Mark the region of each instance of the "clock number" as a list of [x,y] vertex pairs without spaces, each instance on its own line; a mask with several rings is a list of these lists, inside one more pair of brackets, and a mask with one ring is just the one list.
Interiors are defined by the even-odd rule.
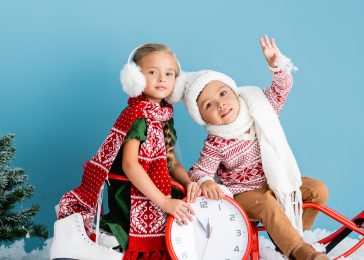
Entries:
[[179,237],[177,237],[175,238],[176,244],[180,244],[181,242],[181,238]]
[[203,208],[207,208],[207,201],[201,201],[200,203],[200,207]]
[[230,214],[229,217],[230,217],[230,221],[235,221],[235,219],[236,215],[234,214]]
[[221,204],[218,204],[219,211],[221,211]]
[[236,230],[237,234],[237,236],[241,236],[242,234],[241,230]]
[[235,252],[239,252],[239,247],[237,245],[234,249]]
[[188,256],[187,252],[182,252],[181,257],[182,255],[182,259],[187,259],[188,257]]

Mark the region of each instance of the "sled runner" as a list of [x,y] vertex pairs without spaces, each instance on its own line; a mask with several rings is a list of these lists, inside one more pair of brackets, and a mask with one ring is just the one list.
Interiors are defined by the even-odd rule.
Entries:
[[[104,246],[99,245],[88,238],[83,228],[82,217],[78,214],[74,214],[66,218],[56,221],[55,226],[54,240],[51,249],[51,259],[56,260],[63,260],[80,259],[84,260],[103,259],[122,259],[123,254]],[[326,206],[322,206],[312,203],[303,203],[303,208],[314,208],[327,216],[343,225],[342,227],[328,236],[316,242],[325,245],[326,253],[328,253],[353,231],[362,237],[357,244],[340,255],[333,259],[338,259],[349,256],[361,247],[364,243],[364,210],[351,220],[330,208]],[[247,230],[250,238],[245,250],[247,251],[243,259],[259,260],[260,256],[259,251],[259,247],[258,232],[265,231],[265,227],[260,225],[255,220],[251,220],[247,225]],[[128,182],[129,180],[125,176],[109,173],[108,179]],[[172,180],[172,186],[176,188],[185,196],[186,194],[184,187],[178,183]],[[93,251],[89,258],[79,254],[84,254],[80,247]],[[69,251],[68,255],[73,257],[59,257],[64,250]],[[61,248],[57,248],[59,244],[62,244]],[[74,255],[73,251],[79,252]]]
[[[326,252],[328,253],[338,244],[353,231],[349,228],[344,226],[344,227],[341,228],[334,233],[330,235],[330,239],[328,236],[325,240],[329,241],[331,240],[331,242],[327,243],[326,247]],[[360,213],[354,218],[351,220],[360,228],[364,228],[364,211],[363,211]],[[326,243],[323,242],[323,244],[326,244]],[[354,249],[353,253],[355,251]]]
[[[343,225],[340,229],[328,236],[316,242],[321,244],[326,245],[326,253],[328,253],[336,246],[347,236],[353,231],[362,236],[363,237],[358,243],[348,250],[339,256],[337,256],[333,259],[338,259],[341,257],[347,257],[349,256],[361,247],[364,243],[364,211],[360,213],[354,218],[351,220],[345,217],[339,213],[330,208],[326,206],[320,206],[316,204],[312,203],[304,203],[302,208],[313,208],[318,210],[329,217]],[[258,226],[254,220],[251,220],[249,228],[249,232],[251,232],[252,243],[246,249],[250,251],[248,259],[255,260],[259,260],[259,250],[258,231],[265,231],[264,226]],[[115,174],[109,174],[109,179],[114,179],[122,181],[129,181],[125,176]],[[176,182],[172,181],[172,185],[181,191],[185,196],[185,190],[183,186]]]
[[[316,204],[312,203],[303,203],[303,208],[313,208],[318,210],[332,219],[344,225],[339,229],[328,236],[316,242],[325,245],[325,249],[326,253],[328,253],[353,231],[362,236],[361,240],[351,248],[345,252],[338,256],[336,256],[332,259],[339,259],[342,257],[348,257],[357,250],[364,244],[364,211],[361,212],[355,217],[351,220],[345,217],[339,213],[330,208],[326,206],[320,206]],[[252,236],[253,238],[251,251],[250,256],[250,260],[259,260],[259,252],[258,231],[265,231],[264,226],[258,226],[254,223],[252,223]]]

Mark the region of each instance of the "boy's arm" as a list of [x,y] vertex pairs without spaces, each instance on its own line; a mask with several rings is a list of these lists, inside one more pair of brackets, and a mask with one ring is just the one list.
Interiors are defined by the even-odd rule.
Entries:
[[281,54],[279,49],[274,39],[272,37],[271,41],[266,34],[265,36],[260,38],[260,46],[261,44],[263,54],[268,64],[269,68],[273,74],[273,80],[271,86],[264,90],[264,92],[275,111],[279,115],[285,101],[292,86],[293,80],[292,81],[291,71],[294,67],[290,59]]
[[271,86],[267,88],[263,91],[266,96],[277,114],[278,116],[280,112],[292,87],[293,83],[293,79],[291,73],[293,65],[288,58],[282,55],[280,59],[285,60],[285,62],[279,63],[278,67],[274,68],[270,67],[269,68],[272,72],[272,82]]
[[216,173],[221,161],[221,157],[220,153],[217,148],[212,146],[207,139],[203,148],[201,152],[200,153],[200,157],[196,163],[191,167],[188,173],[192,181],[199,182],[197,183],[201,185],[204,181],[210,180],[214,181],[214,176]]
[[217,183],[215,183],[214,176],[216,173],[221,162],[221,153],[218,148],[213,145],[213,143],[210,143],[208,138],[205,142],[204,148],[201,151],[199,160],[193,165],[189,171],[190,176],[193,181],[197,181],[200,186],[202,194],[205,198],[212,199],[221,199],[224,197],[224,193],[221,189]]

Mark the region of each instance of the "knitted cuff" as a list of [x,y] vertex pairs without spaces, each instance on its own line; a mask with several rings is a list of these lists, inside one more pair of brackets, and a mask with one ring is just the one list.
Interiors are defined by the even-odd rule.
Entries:
[[219,184],[219,185],[221,189],[224,193],[226,195],[232,198],[233,198],[233,194],[232,193],[225,185]]
[[215,182],[215,181],[212,177],[208,176],[205,176],[201,178],[197,181],[198,185],[200,185],[204,182],[208,180],[211,180]]
[[282,54],[281,55],[275,64],[278,67],[273,68],[268,65],[269,70],[272,72],[278,72],[282,70],[292,71],[293,70],[298,70],[298,69],[292,62],[289,58]]

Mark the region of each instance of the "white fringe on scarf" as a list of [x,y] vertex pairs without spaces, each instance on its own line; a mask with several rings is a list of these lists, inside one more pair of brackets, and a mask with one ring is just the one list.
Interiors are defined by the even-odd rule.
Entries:
[[239,91],[241,102],[245,102],[254,121],[254,125],[259,143],[260,147],[263,168],[269,187],[274,193],[277,199],[284,209],[286,214],[301,236],[303,234],[302,225],[302,196],[300,191],[301,181],[301,174],[294,156],[290,148],[276,113],[261,89],[257,87],[240,87]]

